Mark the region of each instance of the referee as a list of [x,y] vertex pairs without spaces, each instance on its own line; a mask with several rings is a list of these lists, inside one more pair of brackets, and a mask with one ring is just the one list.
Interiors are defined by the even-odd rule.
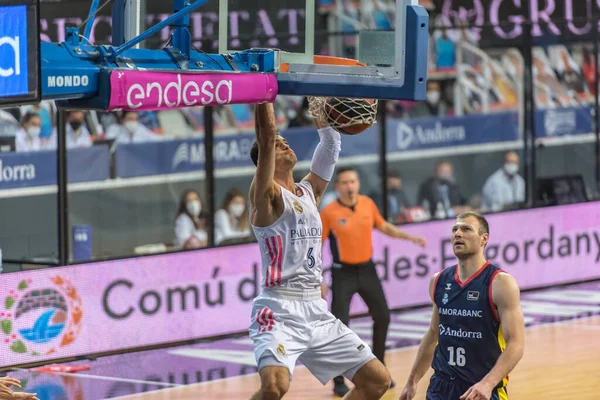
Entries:
[[[390,313],[382,286],[372,259],[372,229],[374,228],[391,237],[410,241],[424,247],[426,243],[424,238],[411,236],[384,220],[373,201],[368,197],[359,194],[360,184],[357,171],[352,168],[342,168],[337,170],[335,187],[339,198],[325,207],[321,212],[323,228],[323,243],[328,237],[333,258],[332,273],[332,313],[348,326],[350,305],[353,295],[358,293],[367,305],[374,322],[373,329],[372,349],[375,356],[384,364],[385,345],[390,318]],[[349,390],[342,375],[334,378],[334,394],[343,397]]]

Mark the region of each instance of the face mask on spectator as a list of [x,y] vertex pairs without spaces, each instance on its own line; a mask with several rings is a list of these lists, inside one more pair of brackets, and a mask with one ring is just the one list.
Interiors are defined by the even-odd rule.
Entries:
[[244,205],[240,204],[233,204],[228,207],[228,211],[235,217],[238,218],[244,213],[245,207]]
[[192,215],[193,216],[198,217],[201,211],[201,205],[200,201],[196,200],[193,200],[188,202],[186,206],[188,213]]
[[131,121],[127,121],[124,123],[124,127],[132,133],[133,133],[137,130],[138,126],[138,121],[130,120]]
[[453,183],[454,181],[454,177],[452,173],[446,172],[441,172],[439,175],[439,179],[446,182]]
[[426,96],[427,102],[433,105],[437,105],[439,103],[440,97],[440,92],[436,91],[427,91]]
[[26,129],[28,130],[26,131],[29,137],[33,139],[39,137],[40,135],[41,129],[42,128],[33,126]]
[[81,121],[72,121],[71,120],[70,125],[74,131],[76,131],[81,127],[82,123]]
[[504,165],[504,169],[506,173],[510,176],[511,176],[515,175],[518,171],[519,170],[519,166],[516,164],[511,162],[509,163],[505,163]]

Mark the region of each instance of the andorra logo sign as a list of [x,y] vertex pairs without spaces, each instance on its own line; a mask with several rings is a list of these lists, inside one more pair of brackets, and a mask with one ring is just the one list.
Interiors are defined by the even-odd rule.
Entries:
[[12,352],[33,357],[46,356],[56,353],[60,356],[60,349],[71,345],[77,338],[81,330],[83,314],[82,302],[75,288],[70,281],[58,275],[47,280],[35,281],[31,279],[21,281],[15,289],[9,291],[7,296],[0,300],[0,345],[4,345]]

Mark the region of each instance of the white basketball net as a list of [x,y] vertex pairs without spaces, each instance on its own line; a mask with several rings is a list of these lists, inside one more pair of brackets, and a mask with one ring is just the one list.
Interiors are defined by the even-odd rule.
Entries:
[[[372,104],[362,99],[342,98],[331,98],[331,102],[325,97],[308,97],[309,107],[308,112],[309,116],[326,124],[337,130],[354,125],[361,124],[373,125],[376,121],[378,100],[374,99]],[[336,108],[335,105],[343,103],[345,110]],[[333,109],[335,113],[331,114]]]

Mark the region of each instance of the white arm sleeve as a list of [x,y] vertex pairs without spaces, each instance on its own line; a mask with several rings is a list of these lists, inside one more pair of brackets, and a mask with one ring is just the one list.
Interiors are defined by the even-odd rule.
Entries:
[[320,140],[314,152],[311,165],[311,172],[328,182],[332,179],[335,167],[335,163],[337,162],[341,148],[341,134],[330,127],[318,129]]

